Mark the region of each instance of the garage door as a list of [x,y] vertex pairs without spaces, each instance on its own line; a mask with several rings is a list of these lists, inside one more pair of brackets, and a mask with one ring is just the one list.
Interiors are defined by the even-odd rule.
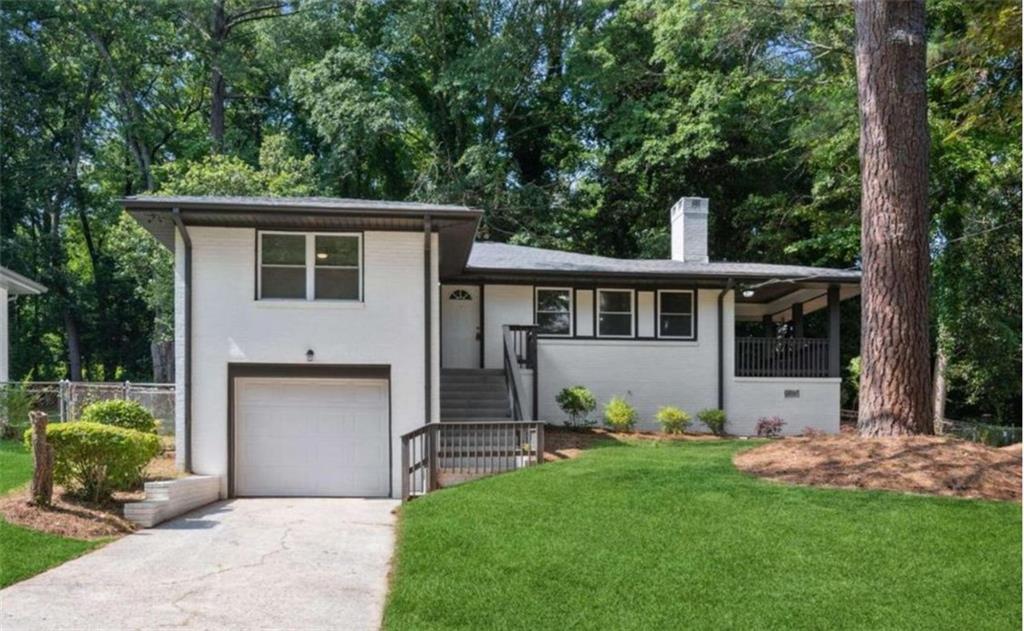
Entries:
[[235,494],[239,496],[387,496],[389,492],[389,426],[388,384],[386,380],[356,379],[240,378],[235,381]]

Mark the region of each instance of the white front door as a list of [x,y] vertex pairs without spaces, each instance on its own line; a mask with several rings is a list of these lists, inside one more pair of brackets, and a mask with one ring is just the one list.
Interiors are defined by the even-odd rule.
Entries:
[[238,378],[235,383],[235,454],[234,479],[235,495],[242,496],[387,496],[389,492],[389,423],[388,382],[380,379]]
[[478,286],[468,285],[442,285],[442,368],[479,368],[480,356],[480,294]]

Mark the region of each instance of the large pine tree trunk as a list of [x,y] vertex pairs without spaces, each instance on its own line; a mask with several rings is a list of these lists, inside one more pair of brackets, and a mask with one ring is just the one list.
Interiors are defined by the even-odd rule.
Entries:
[[925,13],[924,0],[858,0],[855,4],[856,32],[856,56],[861,130],[860,149],[862,184],[862,365],[858,425],[861,436],[890,436],[932,432],[928,322],[928,284],[929,272],[927,196],[929,140],[927,121]]

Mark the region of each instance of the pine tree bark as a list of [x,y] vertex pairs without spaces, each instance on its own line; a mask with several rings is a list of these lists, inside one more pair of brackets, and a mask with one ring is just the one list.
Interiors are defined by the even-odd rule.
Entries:
[[927,122],[925,0],[856,0],[855,5],[858,94],[860,118],[860,138],[863,282],[862,286],[862,364],[858,426],[861,436],[887,436],[932,433],[928,323],[928,286],[929,270],[927,188],[928,180],[929,134]]
[[34,468],[31,489],[32,503],[41,506],[49,506],[52,501],[53,479],[53,447],[48,444],[46,430],[48,422],[47,415],[40,411],[31,411],[30,416],[32,427],[32,442],[34,461]]

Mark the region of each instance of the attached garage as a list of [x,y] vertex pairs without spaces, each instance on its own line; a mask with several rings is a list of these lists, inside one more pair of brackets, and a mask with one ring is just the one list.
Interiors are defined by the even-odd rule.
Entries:
[[232,378],[233,403],[231,415],[232,489],[233,496],[268,496],[385,497],[390,495],[390,458],[389,383],[387,378],[337,378],[313,376],[236,376]]

